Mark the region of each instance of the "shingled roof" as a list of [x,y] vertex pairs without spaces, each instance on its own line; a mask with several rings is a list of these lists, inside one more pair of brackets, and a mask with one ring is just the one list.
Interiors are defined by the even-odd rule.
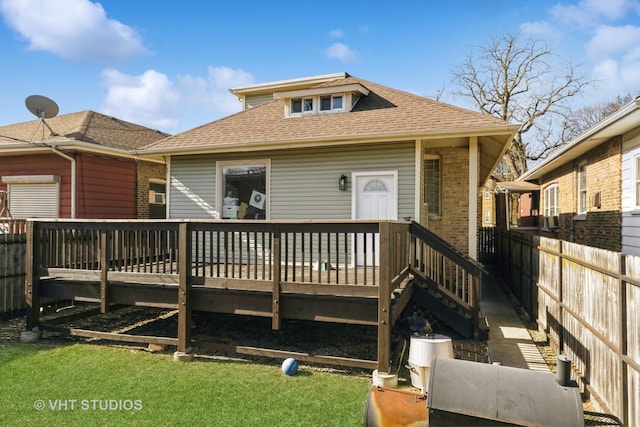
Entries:
[[439,135],[459,136],[505,134],[513,135],[518,126],[491,116],[468,110],[351,76],[347,77],[321,83],[316,87],[326,87],[338,85],[360,84],[370,91],[369,95],[362,97],[350,112],[342,113],[307,115],[296,117],[284,117],[284,99],[276,99],[157,142],[145,147],[145,153],[180,153],[254,149],[281,146],[319,144],[336,141],[413,139]]
[[78,142],[92,144],[96,146],[123,151],[130,151],[135,150],[159,140],[166,138],[169,134],[128,122],[92,111],[88,110],[79,112],[61,115],[46,119],[46,124],[39,119],[0,127],[0,152],[5,147],[21,144],[36,147],[40,142],[48,145],[71,144]]

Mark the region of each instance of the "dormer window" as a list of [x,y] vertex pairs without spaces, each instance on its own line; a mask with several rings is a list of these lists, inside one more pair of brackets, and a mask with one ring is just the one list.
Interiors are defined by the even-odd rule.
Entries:
[[286,90],[273,93],[275,99],[285,99],[285,117],[296,117],[317,114],[324,114],[350,111],[362,96],[367,96],[370,91],[358,83],[350,83],[342,85],[321,86],[301,89]]
[[314,106],[313,98],[295,98],[291,100],[291,114],[299,114],[305,112],[305,113],[309,112],[313,112]]
[[342,110],[343,106],[343,95],[335,95],[331,96],[320,96],[320,111]]

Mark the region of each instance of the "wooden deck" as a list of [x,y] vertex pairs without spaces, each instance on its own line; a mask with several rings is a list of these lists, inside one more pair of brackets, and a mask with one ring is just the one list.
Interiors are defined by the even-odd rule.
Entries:
[[39,320],[39,307],[49,301],[68,299],[99,303],[103,314],[116,304],[178,309],[178,327],[174,338],[127,335],[83,330],[65,330],[69,334],[127,341],[175,345],[178,351],[187,352],[194,346],[276,357],[287,356],[281,351],[191,341],[190,321],[193,311],[270,317],[273,330],[279,329],[283,318],[376,326],[378,331],[377,360],[362,360],[288,352],[303,361],[388,370],[390,365],[392,327],[411,298],[412,286],[407,284],[412,276],[419,275],[434,284],[476,315],[482,269],[457,253],[414,223],[393,221],[297,221],[293,222],[241,221],[62,221],[29,221],[27,236],[27,328],[49,328]]

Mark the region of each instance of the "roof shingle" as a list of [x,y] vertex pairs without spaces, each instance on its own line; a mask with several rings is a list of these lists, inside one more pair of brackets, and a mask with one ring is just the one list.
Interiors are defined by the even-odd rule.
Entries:
[[318,87],[323,87],[359,83],[370,91],[369,95],[361,98],[351,112],[284,117],[284,99],[277,99],[226,117],[154,143],[144,148],[153,151],[164,151],[214,148],[230,144],[256,144],[272,142],[288,142],[336,139],[374,138],[392,135],[413,135],[481,128],[503,128],[512,124],[492,116],[468,110],[350,76],[345,78],[319,84]]
[[14,144],[18,142],[55,144],[60,142],[79,141],[110,148],[128,151],[135,150],[159,140],[166,138],[169,134],[98,113],[89,110],[61,115],[46,119],[46,123],[54,133],[52,134],[45,124],[39,119],[0,127],[0,150],[3,144]]

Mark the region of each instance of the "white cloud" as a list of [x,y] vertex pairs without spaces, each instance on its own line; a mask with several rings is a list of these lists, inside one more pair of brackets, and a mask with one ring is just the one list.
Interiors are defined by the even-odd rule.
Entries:
[[187,75],[178,77],[178,84],[185,100],[185,102],[193,106],[201,106],[214,113],[230,114],[241,110],[241,105],[236,96],[232,95],[229,91],[230,88],[252,84],[254,80],[253,76],[249,73],[240,69],[234,69],[227,67],[213,67],[209,66],[207,70],[207,76],[203,77]]
[[113,69],[109,69],[102,72],[103,82],[107,87],[107,93],[102,110],[106,114],[135,123],[162,130],[175,129],[178,124],[177,112],[175,107],[180,99],[180,95],[175,89],[173,84],[166,75],[150,69],[138,76],[127,75]]
[[107,17],[106,12],[100,4],[85,0],[0,0],[0,11],[7,25],[18,33],[28,41],[30,50],[45,51],[64,58],[74,60],[96,60],[108,63],[122,61],[148,52],[144,47],[140,36],[130,27]]
[[148,70],[140,75],[128,75],[114,69],[105,70],[102,74],[103,82],[107,89],[101,112],[135,123],[172,133],[177,130],[204,124],[214,119],[214,117],[227,115],[240,111],[242,106],[238,99],[227,90],[231,88],[250,84],[254,82],[253,76],[245,71],[228,67],[208,67],[206,77],[186,75],[177,77],[174,82],[164,74],[154,70]]
[[552,24],[546,21],[537,21],[535,22],[525,22],[520,25],[520,31],[524,34],[528,36],[535,37],[556,38],[561,37],[559,33],[552,25]]
[[351,50],[348,46],[342,43],[337,42],[332,44],[329,48],[327,48],[325,52],[328,57],[332,59],[336,59],[343,62],[349,61],[355,57],[355,52]]
[[329,32],[329,37],[332,38],[340,38],[344,37],[344,31],[339,29],[334,29]]
[[637,50],[640,45],[640,27],[630,25],[620,26],[614,26],[602,25],[597,28],[595,34],[589,41],[586,46],[588,54],[593,58],[600,59],[607,56],[616,55],[630,51]]
[[554,5],[549,11],[551,16],[561,22],[567,25],[577,25],[581,27],[586,27],[594,25],[603,20],[614,21],[624,18],[630,11],[639,10],[640,6],[636,0],[584,0],[576,4],[569,5],[561,4]]

